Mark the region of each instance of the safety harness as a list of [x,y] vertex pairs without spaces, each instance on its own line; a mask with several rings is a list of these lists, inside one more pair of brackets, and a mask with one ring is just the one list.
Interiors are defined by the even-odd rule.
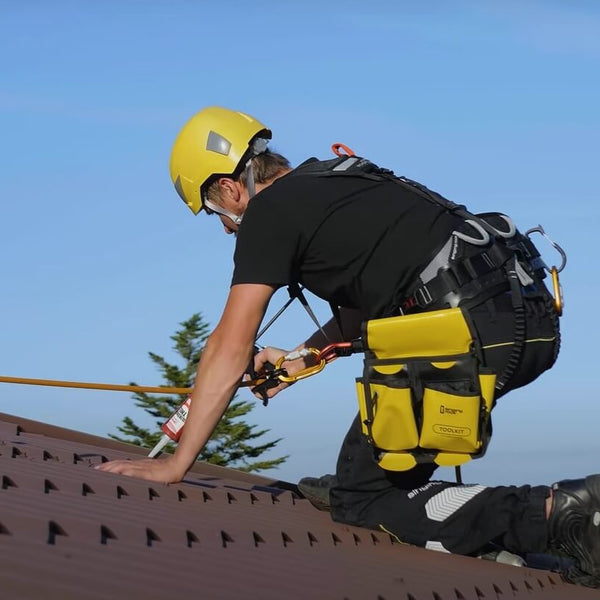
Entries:
[[[393,299],[392,317],[365,321],[360,342],[332,346],[316,358],[330,360],[332,356],[360,351],[365,353],[363,376],[356,380],[362,431],[374,449],[377,462],[386,470],[407,470],[422,462],[456,466],[483,455],[491,437],[491,412],[494,405],[494,392],[502,390],[519,366],[526,339],[525,297],[532,295],[550,297],[543,282],[547,271],[551,273],[554,287],[554,309],[559,316],[562,311],[562,295],[557,274],[565,267],[566,257],[561,248],[550,241],[561,254],[562,264],[549,270],[529,237],[534,231],[546,235],[540,225],[522,235],[509,217],[500,213],[474,214],[415,181],[402,177],[354,154],[340,143],[333,147],[338,157],[327,161],[309,160],[287,176],[311,174],[320,177],[359,177],[377,181],[389,181],[406,188],[458,218],[461,224],[437,251],[413,283],[401,296]],[[510,293],[514,316],[514,325],[512,350],[502,374],[493,373],[482,365],[482,350],[470,322],[469,310],[501,294]],[[339,307],[331,307],[341,329]],[[300,294],[296,288],[289,291],[292,296]]]

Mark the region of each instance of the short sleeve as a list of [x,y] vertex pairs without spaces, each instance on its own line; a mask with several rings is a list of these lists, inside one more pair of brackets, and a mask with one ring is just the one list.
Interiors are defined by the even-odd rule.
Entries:
[[246,283],[259,283],[278,287],[290,284],[299,246],[299,229],[294,222],[294,217],[286,210],[287,198],[278,198],[279,194],[273,193],[272,188],[268,188],[251,200],[238,233],[234,257],[234,269],[232,285]]

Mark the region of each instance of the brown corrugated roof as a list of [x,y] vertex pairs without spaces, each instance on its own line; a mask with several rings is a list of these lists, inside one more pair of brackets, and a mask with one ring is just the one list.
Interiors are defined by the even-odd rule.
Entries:
[[563,584],[557,574],[441,553],[399,544],[386,534],[333,523],[328,514],[316,510],[286,483],[198,462],[182,483],[173,485],[149,483],[92,469],[95,464],[115,458],[134,458],[147,452],[129,445],[0,413],[0,598],[21,599],[145,599],[183,598],[276,600],[297,598],[353,600],[475,600],[519,598],[571,599],[599,597],[597,591]]

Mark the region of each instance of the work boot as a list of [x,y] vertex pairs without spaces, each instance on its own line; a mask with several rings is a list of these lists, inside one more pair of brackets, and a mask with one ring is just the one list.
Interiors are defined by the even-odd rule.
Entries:
[[548,524],[549,528],[549,547],[575,559],[576,564],[562,573],[563,577],[569,582],[590,587],[600,587],[600,475],[590,475],[584,479],[566,480],[553,484],[553,502]]
[[337,478],[333,475],[325,475],[319,478],[309,477],[302,478],[298,483],[297,487],[306,499],[308,499],[313,506],[320,510],[326,511],[330,511],[330,498],[329,493],[331,488],[337,484]]

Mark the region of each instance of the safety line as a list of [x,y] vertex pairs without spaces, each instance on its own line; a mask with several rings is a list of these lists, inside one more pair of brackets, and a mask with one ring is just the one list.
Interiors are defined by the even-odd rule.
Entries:
[[379,526],[380,529],[395,539],[396,542],[405,545],[410,545],[406,543],[408,542],[403,542],[397,535],[387,529],[384,525],[380,523]]
[[58,387],[77,388],[116,391],[174,394],[188,394],[192,392],[192,388],[161,387],[157,387],[95,383],[51,380],[0,376],[0,382],[8,383]]

